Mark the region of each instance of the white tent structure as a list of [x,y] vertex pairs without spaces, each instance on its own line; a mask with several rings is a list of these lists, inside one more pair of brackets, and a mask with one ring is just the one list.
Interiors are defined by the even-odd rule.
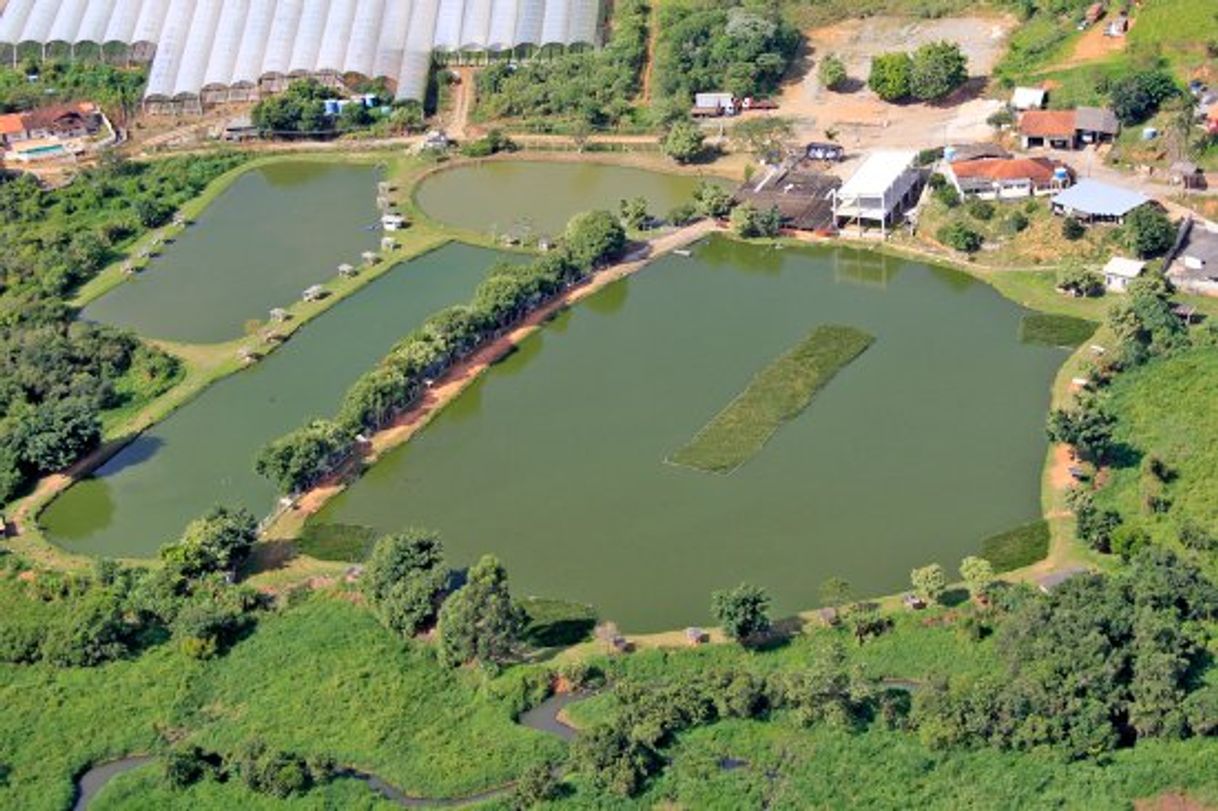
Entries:
[[151,62],[144,104],[150,109],[197,110],[207,103],[249,99],[282,89],[290,78],[310,76],[333,83],[344,77],[385,78],[396,84],[396,98],[422,100],[435,51],[496,52],[527,46],[596,45],[602,12],[601,0],[9,0],[0,14],[0,60],[15,65],[23,53],[75,53],[83,48],[128,60]]

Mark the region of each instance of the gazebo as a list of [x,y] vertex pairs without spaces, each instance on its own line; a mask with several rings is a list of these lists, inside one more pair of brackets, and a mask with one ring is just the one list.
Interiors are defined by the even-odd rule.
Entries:
[[365,251],[360,255],[365,265],[372,265],[377,261],[378,255],[372,251]]
[[351,263],[341,263],[337,269],[339,275],[344,278],[349,278],[356,275],[356,269]]

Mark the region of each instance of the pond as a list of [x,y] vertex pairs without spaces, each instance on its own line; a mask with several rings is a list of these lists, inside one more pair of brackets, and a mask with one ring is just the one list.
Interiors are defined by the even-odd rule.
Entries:
[[249,320],[266,320],[270,309],[294,303],[306,287],[335,276],[338,264],[349,262],[358,265],[361,252],[379,248],[379,216],[376,206],[377,171],[374,167],[313,162],[275,163],[245,172],[158,256],[141,272],[83,309],[82,318],[128,327],[145,336],[183,342],[219,342],[241,337]]
[[490,266],[505,255],[460,244],[452,244],[398,266],[302,328],[284,346],[253,367],[221,381],[125,447],[90,477],[72,487],[49,506],[39,519],[54,542],[70,550],[93,555],[152,557],[160,545],[177,537],[186,523],[216,504],[248,506],[260,517],[272,509],[276,494],[270,483],[252,472],[253,457],[264,444],[312,418],[333,415],[346,388],[432,312],[469,299]]
[[[501,234],[512,233],[522,238],[558,235],[573,214],[594,209],[616,210],[621,199],[643,196],[650,202],[649,213],[662,218],[673,206],[688,202],[702,178],[606,164],[533,161],[489,161],[440,171],[425,179],[416,190],[416,204],[432,218],[449,225]],[[707,178],[728,188],[726,180]]]
[[[413,441],[389,454],[313,519],[318,524],[366,525],[385,532],[418,525],[440,530],[452,564],[464,566],[489,551],[505,561],[518,592],[588,602],[629,631],[646,631],[707,622],[710,592],[747,580],[770,589],[778,614],[816,605],[818,585],[831,576],[845,577],[862,594],[890,593],[906,586],[911,568],[937,560],[951,571],[986,537],[1039,517],[1039,483],[1046,447],[1044,424],[1051,381],[1067,351],[1020,343],[1019,322],[1025,311],[965,274],[851,249],[775,249],[714,239],[698,246],[692,258],[670,256],[568,311],[487,373]],[[757,455],[729,476],[676,467],[664,461],[744,388],[755,373],[822,323],[851,325],[876,335],[875,343],[822,390],[807,410],[783,427]]]

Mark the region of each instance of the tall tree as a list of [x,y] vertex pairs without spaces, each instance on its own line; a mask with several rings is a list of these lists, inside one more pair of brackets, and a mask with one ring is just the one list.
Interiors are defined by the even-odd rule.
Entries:
[[466,584],[449,596],[440,609],[438,626],[441,658],[451,666],[477,661],[485,666],[496,667],[508,661],[516,652],[526,620],[525,612],[514,602],[509,591],[507,573],[498,559],[486,554],[469,570]]
[[717,591],[712,594],[712,613],[716,620],[730,637],[744,644],[757,635],[767,631],[770,626],[769,610],[770,598],[768,594],[763,588],[746,583],[741,583],[733,589]]

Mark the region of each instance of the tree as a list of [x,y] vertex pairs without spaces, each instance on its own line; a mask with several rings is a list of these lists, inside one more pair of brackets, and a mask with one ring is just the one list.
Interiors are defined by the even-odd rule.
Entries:
[[969,254],[975,253],[983,246],[983,236],[962,222],[951,222],[939,228],[935,237],[942,243],[956,250]]
[[87,399],[75,397],[40,404],[31,414],[29,418],[22,421],[8,439],[16,449],[21,462],[38,472],[56,471],[66,467],[85,453],[98,445],[101,437],[101,426],[97,407]]
[[192,578],[213,572],[226,572],[235,570],[248,557],[257,537],[257,520],[247,508],[230,509],[222,506],[215,506],[206,515],[191,522],[186,528],[178,542],[164,546],[161,551],[162,559],[176,567],[184,576]]
[[992,564],[987,559],[974,556],[968,556],[963,559],[960,566],[960,575],[965,582],[972,596],[976,599],[984,597],[994,582],[995,576]]
[[556,799],[559,795],[559,784],[554,772],[554,766],[546,761],[529,766],[518,779],[512,793],[512,806],[520,811],[525,811],[543,803]]
[[399,534],[385,536],[377,540],[360,580],[361,590],[384,624],[393,630],[407,637],[415,635],[435,618],[440,596],[447,584],[448,572],[444,565],[442,545],[436,532],[412,529]]
[[769,610],[770,598],[766,591],[760,587],[742,583],[732,589],[717,591],[712,594],[712,613],[716,620],[730,637],[744,644],[753,637],[768,630],[770,626]]
[[634,198],[619,200],[619,214],[622,222],[626,228],[634,230],[642,230],[647,224],[649,219],[648,208],[648,201],[646,197],[639,196]]
[[681,164],[689,163],[698,159],[703,153],[705,146],[705,135],[700,127],[692,121],[686,120],[679,120],[673,124],[666,134],[661,144],[661,148],[664,154]]
[[606,211],[593,211],[576,215],[568,224],[564,233],[563,244],[569,256],[578,267],[591,269],[618,257],[625,247],[626,239],[625,232],[617,217]]
[[778,235],[782,226],[782,215],[775,205],[764,211],[758,211],[751,203],[747,202],[732,209],[730,221],[734,231],[743,238],[772,237]]
[[786,145],[794,135],[794,128],[791,119],[775,116],[749,118],[735,125],[731,130],[731,138],[738,147],[752,154],[767,163],[776,163],[782,159],[786,149]]
[[904,100],[911,95],[911,83],[913,62],[909,54],[903,52],[882,53],[872,58],[871,69],[867,84],[883,101],[894,102]]
[[1064,238],[1069,241],[1076,241],[1082,238],[1086,234],[1086,230],[1083,224],[1075,217],[1071,216],[1066,216],[1062,222],[1061,233]]
[[833,54],[827,54],[821,61],[818,67],[818,80],[823,87],[833,91],[840,91],[844,86],[848,78],[847,72],[844,62],[837,56]]
[[839,577],[830,577],[819,586],[819,597],[822,605],[835,608],[847,604],[852,598],[853,591],[849,582]]
[[270,749],[262,740],[254,739],[244,744],[232,758],[235,770],[250,790],[282,799],[308,791],[315,781],[313,772],[306,761],[295,753]]
[[1105,404],[1097,398],[1086,398],[1080,401],[1079,406],[1075,411],[1056,409],[1050,413],[1047,426],[1048,435],[1052,441],[1065,443],[1074,447],[1081,458],[1101,464],[1111,449],[1116,418],[1109,412]]
[[911,571],[911,582],[915,595],[927,602],[939,602],[946,589],[946,577],[943,568],[938,564],[930,564]]
[[508,588],[507,573],[497,558],[486,554],[468,571],[466,584],[449,596],[440,609],[438,625],[441,657],[450,667],[474,661],[493,668],[505,663],[515,652],[527,618],[524,611],[513,601]]
[[657,756],[650,748],[633,739],[625,732],[609,724],[598,724],[576,738],[571,748],[571,757],[577,769],[591,781],[598,789],[611,791],[623,797],[632,796],[640,790],[647,778],[659,766]]
[[730,193],[720,186],[707,180],[702,180],[693,193],[693,200],[698,212],[704,217],[713,218],[721,218],[726,216],[731,210],[733,203]]
[[1144,205],[1136,208],[1127,215],[1125,222],[1129,248],[1140,258],[1150,258],[1164,253],[1173,246],[1177,231],[1164,211],[1153,205]]
[[1112,85],[1109,92],[1113,111],[1123,125],[1132,126],[1144,122],[1155,114],[1162,103],[1180,92],[1173,77],[1163,69],[1153,68],[1126,73]]
[[943,98],[962,85],[967,79],[967,59],[957,44],[945,41],[939,41],[922,45],[912,54],[909,76],[909,94],[918,100],[928,101]]
[[1064,269],[1058,274],[1057,285],[1058,289],[1076,296],[1087,297],[1099,296],[1104,290],[1104,280],[1100,274],[1083,266],[1073,265]]
[[330,473],[349,452],[353,438],[349,430],[328,420],[316,420],[295,431],[269,443],[259,453],[255,461],[256,472],[272,480],[284,494],[304,490]]

